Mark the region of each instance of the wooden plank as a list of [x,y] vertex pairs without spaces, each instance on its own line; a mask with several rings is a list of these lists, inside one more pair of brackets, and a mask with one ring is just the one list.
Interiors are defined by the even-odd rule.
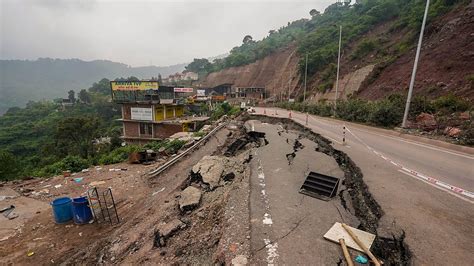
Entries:
[[[340,222],[336,222],[327,232],[324,236],[324,238],[335,243],[339,244],[339,239],[344,239],[346,246],[359,251],[364,253],[364,251],[352,238],[342,226]],[[361,241],[369,250],[375,238],[375,235],[355,228],[351,227],[350,228],[354,234],[356,234],[360,241]]]

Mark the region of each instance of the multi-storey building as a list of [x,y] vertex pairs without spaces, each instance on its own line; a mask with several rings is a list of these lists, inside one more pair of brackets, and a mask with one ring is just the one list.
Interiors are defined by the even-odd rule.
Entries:
[[122,137],[125,142],[136,144],[144,144],[151,141],[164,139],[178,132],[197,130],[201,124],[209,118],[205,117],[191,117],[185,115],[185,98],[190,92],[181,88],[177,88],[166,86],[160,86],[157,81],[111,81],[112,98],[114,102],[121,104],[122,108],[122,118],[119,120],[123,123]]

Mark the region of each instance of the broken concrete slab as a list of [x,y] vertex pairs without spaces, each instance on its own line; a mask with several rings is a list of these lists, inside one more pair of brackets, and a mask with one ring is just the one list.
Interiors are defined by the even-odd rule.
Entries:
[[209,185],[211,190],[218,186],[222,175],[225,169],[225,159],[217,156],[204,156],[197,164],[193,166],[192,171],[195,174],[200,174],[203,182]]
[[245,152],[237,156],[229,158],[230,157],[212,156],[204,156],[197,164],[193,166],[192,171],[193,174],[198,174],[202,177],[202,182],[208,185],[211,190],[217,187],[221,184],[221,180],[226,181],[231,181],[237,176],[242,173],[244,168],[243,164],[248,163],[251,157],[249,152]]
[[160,232],[160,236],[166,239],[167,238],[171,237],[173,234],[180,230],[185,228],[186,226],[187,225],[180,220],[178,219],[173,219],[173,220],[167,223],[161,224],[158,226],[157,226],[156,230]]
[[181,192],[181,193],[179,201],[178,200],[180,210],[182,211],[186,211],[191,210],[198,206],[200,202],[201,198],[201,191],[197,188],[190,186]]

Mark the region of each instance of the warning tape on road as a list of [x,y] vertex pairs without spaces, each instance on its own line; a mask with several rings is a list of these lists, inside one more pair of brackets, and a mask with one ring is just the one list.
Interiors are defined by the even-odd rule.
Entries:
[[346,127],[346,130],[360,142],[369,150],[381,158],[395,166],[399,168],[403,171],[415,177],[435,185],[461,195],[474,199],[474,193],[458,187],[454,186],[442,181],[406,167],[401,164],[396,162],[389,158],[385,156],[371,147],[353,133],[350,129]]
[[[421,173],[406,167],[401,164],[396,162],[377,151],[370,146],[357,136],[346,126],[346,130],[355,138],[364,145],[367,149],[386,161],[397,167],[402,171],[414,177],[439,187],[455,193],[461,195],[474,199],[474,193],[470,191],[454,186],[440,180]],[[338,126],[331,124],[327,124],[333,127]],[[319,122],[312,116],[311,118]]]

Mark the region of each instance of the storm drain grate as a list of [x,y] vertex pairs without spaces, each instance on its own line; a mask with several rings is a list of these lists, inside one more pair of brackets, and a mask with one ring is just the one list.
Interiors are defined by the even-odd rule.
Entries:
[[301,193],[313,197],[323,200],[328,201],[337,194],[337,191],[339,183],[339,178],[329,176],[321,174],[314,172],[310,172],[299,191]]

